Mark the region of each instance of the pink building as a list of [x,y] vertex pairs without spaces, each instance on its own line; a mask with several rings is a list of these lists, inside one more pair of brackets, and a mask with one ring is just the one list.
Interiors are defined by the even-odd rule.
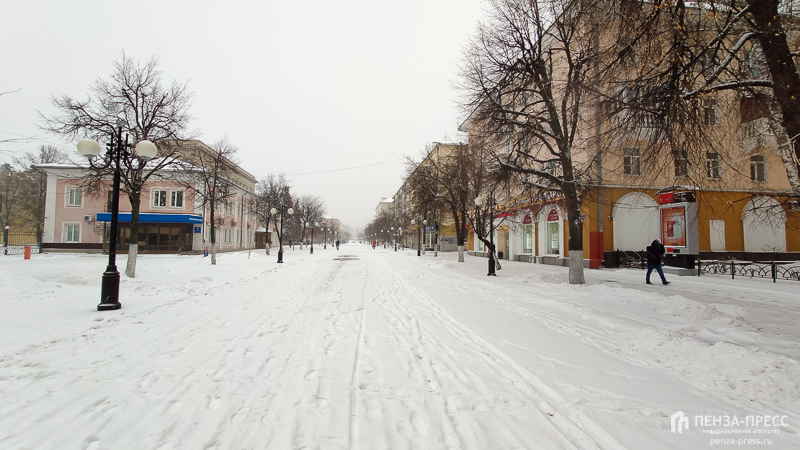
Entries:
[[[103,251],[108,242],[110,215],[111,181],[106,188],[94,190],[83,186],[88,168],[61,164],[44,164],[36,166],[47,173],[47,187],[44,230],[42,248],[47,251]],[[140,208],[139,251],[151,253],[202,251],[204,241],[209,242],[210,216],[208,208],[203,206],[185,182],[151,179],[144,186]],[[215,211],[216,231],[216,241],[218,250],[246,249],[255,245],[256,223],[247,206],[255,190],[255,177],[238,168],[235,192],[225,204],[219,205]],[[118,251],[127,252],[130,235],[131,205],[126,194],[120,193]]]

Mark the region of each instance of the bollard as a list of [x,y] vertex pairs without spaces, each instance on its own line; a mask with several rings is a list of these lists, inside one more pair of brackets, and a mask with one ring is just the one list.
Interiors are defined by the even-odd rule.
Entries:
[[31,256],[31,247],[28,245],[27,244],[24,248],[24,258],[25,260],[29,260]]

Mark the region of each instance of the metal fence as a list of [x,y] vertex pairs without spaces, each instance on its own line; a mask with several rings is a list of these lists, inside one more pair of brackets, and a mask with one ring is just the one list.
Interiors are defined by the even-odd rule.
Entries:
[[31,231],[6,231],[2,236],[7,239],[7,242],[0,240],[0,255],[23,255],[26,246],[30,246],[32,254],[40,253],[40,245],[37,241],[36,233]]
[[779,261],[767,262],[743,261],[729,260],[731,261],[706,261],[698,260],[697,270],[699,276],[703,273],[729,275],[734,279],[738,275],[753,278],[770,278],[775,282],[778,280],[785,280],[800,281],[800,263],[796,262]]

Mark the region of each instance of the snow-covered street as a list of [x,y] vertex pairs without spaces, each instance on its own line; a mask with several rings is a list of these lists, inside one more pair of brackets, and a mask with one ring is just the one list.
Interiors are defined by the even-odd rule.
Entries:
[[[800,299],[797,282],[718,277],[670,277],[671,286],[645,285],[643,270],[586,270],[587,285],[567,285],[567,268],[505,261],[497,277],[486,277],[486,259],[470,257],[461,265],[454,253],[417,255],[415,251],[347,244],[340,248],[286,249],[284,264],[276,264],[277,250],[219,254],[216,267],[202,256],[142,255],[135,280],[122,276],[119,311],[97,312],[101,277],[108,258],[103,255],[50,254],[0,258],[0,449],[613,449],[800,448]],[[679,433],[671,429],[671,417],[680,411],[691,418]],[[771,422],[747,423],[767,416]]]

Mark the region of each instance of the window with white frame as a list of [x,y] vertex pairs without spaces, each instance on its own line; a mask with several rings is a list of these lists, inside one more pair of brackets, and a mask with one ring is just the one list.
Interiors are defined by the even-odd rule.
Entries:
[[79,187],[67,187],[67,206],[77,207],[82,205],[82,189]]
[[70,243],[80,243],[80,232],[81,224],[64,224],[64,237],[63,242]]
[[170,207],[177,208],[183,208],[184,192],[179,190],[172,190],[171,193]]
[[151,196],[152,194],[152,207],[166,207],[167,203],[167,190],[153,190]]
[[765,155],[761,154],[750,156],[751,181],[760,182],[766,182],[766,160]]
[[627,175],[637,176],[641,174],[640,167],[640,149],[637,147],[624,147],[624,153],[623,158],[624,174]]
[[720,155],[715,152],[707,152],[707,175],[709,179],[716,180],[721,179],[721,168]]

